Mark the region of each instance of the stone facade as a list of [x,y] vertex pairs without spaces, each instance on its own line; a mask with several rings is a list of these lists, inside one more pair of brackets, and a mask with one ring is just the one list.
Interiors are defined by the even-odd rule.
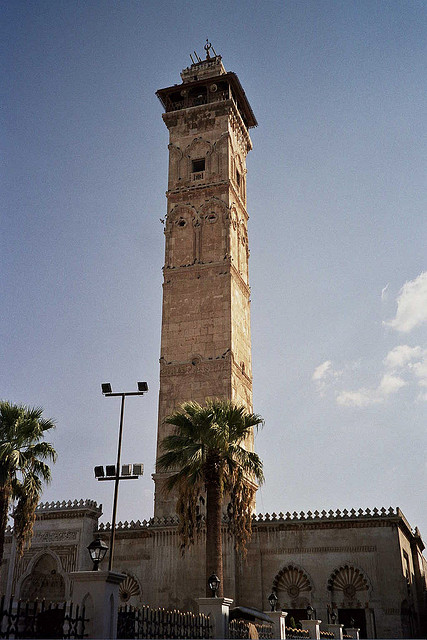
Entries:
[[[252,385],[246,194],[246,156],[252,145],[247,130],[257,124],[236,74],[226,73],[219,56],[195,64],[181,73],[183,83],[157,92],[165,108],[164,119],[170,133],[161,350],[158,447],[169,430],[163,419],[184,400],[219,396],[233,399],[252,409]],[[361,637],[397,638],[419,637],[427,632],[427,563],[422,554],[424,546],[418,531],[412,531],[400,509],[391,509],[260,515],[253,518],[253,534],[245,558],[235,551],[224,521],[223,542],[224,568],[224,593],[238,605],[266,609],[270,592],[276,591],[280,607],[288,612],[287,624],[305,618],[307,605],[311,605],[324,630],[332,613],[347,627],[352,617],[361,631]],[[156,473],[155,479],[155,514],[149,521],[124,522],[117,525],[114,569],[126,575],[118,593],[122,603],[196,610],[196,599],[205,593],[205,541],[203,532],[193,547],[181,554],[173,496],[166,497],[161,490],[164,474]],[[2,593],[30,599],[36,596],[57,600],[73,598],[71,572],[92,569],[87,547],[97,531],[108,544],[110,527],[99,523],[101,508],[91,501],[39,504],[32,546],[18,562],[11,529],[7,532],[0,586]]]
[[[268,608],[268,596],[273,589],[277,594],[280,607],[288,612],[288,621],[306,618],[306,605],[311,604],[325,631],[332,613],[338,614],[338,621],[349,627],[351,617],[361,629],[361,637],[396,638],[422,637],[427,632],[427,562],[422,553],[424,547],[418,530],[412,531],[400,509],[377,510],[259,515],[253,518],[253,535],[245,558],[235,552],[225,524],[223,534],[224,568],[224,591],[236,604],[264,610]],[[120,602],[136,606],[143,604],[196,611],[196,598],[204,593],[205,560],[204,535],[185,553],[181,554],[176,517],[121,523],[117,527],[114,569],[126,575],[119,592]],[[11,532],[7,536],[1,586],[2,592],[25,598],[33,596],[36,589],[39,596],[58,600],[72,598],[71,571],[91,569],[87,546],[97,531],[108,545],[110,525],[96,525],[102,510],[90,501],[76,503],[52,503],[38,507],[33,544],[19,563],[13,560],[14,548]]]

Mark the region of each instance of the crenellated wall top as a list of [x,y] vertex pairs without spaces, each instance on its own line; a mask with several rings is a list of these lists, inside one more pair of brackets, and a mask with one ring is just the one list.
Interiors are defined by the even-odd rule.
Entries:
[[[340,510],[296,512],[255,514],[254,513],[252,518],[253,524],[277,524],[293,522],[311,522],[345,520],[366,520],[390,518],[401,518],[407,523],[400,509],[391,507],[388,509],[384,508]],[[117,523],[116,528],[117,531],[128,531],[138,529],[145,529],[159,527],[171,527],[176,526],[179,522],[178,516],[172,516],[170,517],[153,517],[148,520],[126,521]],[[111,523],[99,523],[98,531],[105,532],[111,530]],[[223,516],[224,522],[227,522],[227,517]]]
[[398,508],[389,507],[388,509],[384,508],[379,509],[377,508],[356,509],[330,510],[299,512],[294,511],[293,513],[287,512],[271,513],[253,515],[253,523],[265,523],[274,522],[279,523],[283,522],[296,521],[343,520],[366,519],[392,517],[403,517],[402,511]]
[[98,505],[96,501],[88,499],[75,500],[44,502],[39,503],[36,509],[36,514],[40,514],[48,512],[57,511],[82,510],[83,509],[96,510],[101,516],[102,510],[102,504]]

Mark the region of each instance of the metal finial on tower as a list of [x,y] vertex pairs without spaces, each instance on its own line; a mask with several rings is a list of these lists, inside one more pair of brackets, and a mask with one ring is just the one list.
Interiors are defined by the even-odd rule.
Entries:
[[210,49],[212,48],[212,44],[209,41],[207,37],[206,41],[206,45],[205,43],[204,48],[206,52],[206,59],[210,59]]

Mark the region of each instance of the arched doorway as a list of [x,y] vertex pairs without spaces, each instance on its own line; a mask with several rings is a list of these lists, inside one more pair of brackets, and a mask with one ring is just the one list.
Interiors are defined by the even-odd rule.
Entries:
[[345,629],[353,626],[360,629],[359,638],[367,638],[367,626],[366,613],[369,585],[367,580],[362,571],[350,565],[344,565],[334,571],[331,576],[328,582],[328,589],[331,593],[331,609],[337,614],[339,623],[344,625]]
[[276,594],[278,598],[278,608],[285,610],[288,614],[286,621],[287,626],[297,626],[300,621],[307,618],[307,607],[311,602],[311,594],[312,588],[310,579],[302,569],[294,565],[290,564],[282,569],[276,576],[273,582],[273,590]]
[[33,601],[36,599],[54,602],[65,601],[65,582],[60,572],[59,562],[52,554],[45,553],[36,561],[29,575],[23,580],[20,590],[20,600]]

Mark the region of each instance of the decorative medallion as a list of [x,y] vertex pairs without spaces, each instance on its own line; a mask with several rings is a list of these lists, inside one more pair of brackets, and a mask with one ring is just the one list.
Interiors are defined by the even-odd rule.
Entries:
[[360,591],[368,590],[369,587],[366,579],[360,570],[347,565],[341,567],[334,572],[328,582],[328,590],[342,591],[345,598],[352,601],[355,597],[357,592]]
[[132,596],[140,596],[140,589],[138,584],[134,578],[128,575],[119,585],[119,597],[121,602],[126,603],[129,601]]
[[302,593],[311,591],[311,587],[310,582],[306,574],[302,570],[290,565],[280,571],[273,583],[273,591],[285,591],[291,600],[297,599]]

